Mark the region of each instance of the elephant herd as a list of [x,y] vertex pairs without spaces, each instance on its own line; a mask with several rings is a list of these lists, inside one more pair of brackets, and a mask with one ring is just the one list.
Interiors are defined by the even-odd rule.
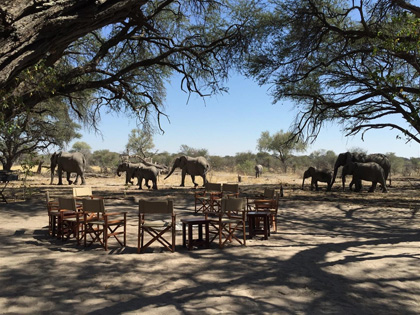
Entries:
[[[360,153],[353,153],[347,152],[339,154],[334,166],[334,170],[320,170],[310,166],[304,173],[302,185],[303,190],[305,179],[311,178],[311,190],[315,189],[318,190],[318,182],[322,182],[327,183],[327,191],[331,190],[336,178],[339,167],[343,166],[342,173],[342,185],[344,191],[346,176],[351,174],[353,177],[349,187],[355,186],[355,191],[360,191],[362,187],[362,180],[373,182],[369,190],[372,193],[375,189],[378,182],[381,186],[383,192],[387,192],[386,181],[390,173],[391,166],[388,158],[382,154],[372,154],[368,155]],[[53,181],[55,169],[57,167],[58,180],[58,185],[62,185],[62,173],[66,172],[67,176],[67,180],[69,184],[73,183],[70,179],[70,173],[76,173],[76,178],[73,184],[77,184],[80,175],[82,185],[85,184],[84,174],[86,165],[86,160],[82,153],[78,152],[73,153],[57,152],[51,156],[51,185]],[[126,172],[125,183],[133,184],[132,179],[136,177],[138,180],[137,184],[141,190],[142,186],[143,178],[148,189],[150,188],[149,181],[152,181],[152,189],[157,189],[157,177],[162,172],[162,168],[156,166],[148,163],[133,163],[123,162],[118,166],[117,175],[120,177],[122,172]],[[199,185],[195,181],[195,176],[201,176],[203,180],[203,186],[207,181],[206,175],[210,169],[210,165],[204,157],[197,157],[181,156],[176,158],[172,166],[165,179],[172,175],[176,168],[181,168],[181,186],[185,186],[185,176],[190,175],[195,187]],[[257,178],[262,175],[262,165],[255,165],[255,172]]]
[[373,184],[368,191],[373,193],[378,182],[382,188],[382,192],[387,192],[386,181],[390,175],[391,165],[387,156],[379,153],[367,155],[362,153],[354,153],[348,152],[339,154],[334,166],[334,170],[319,170],[313,167],[310,167],[304,172],[302,184],[302,188],[303,190],[305,178],[311,178],[311,191],[314,187],[318,191],[318,182],[323,182],[327,183],[327,191],[330,191],[335,181],[339,167],[342,166],[342,183],[343,191],[345,188],[346,175],[352,175],[353,177],[349,187],[351,191],[354,184],[356,193],[362,189],[362,180],[369,181]]
[[[84,176],[86,164],[85,156],[79,152],[72,153],[62,152],[57,152],[51,155],[51,180],[50,184],[52,184],[56,167],[57,167],[58,185],[62,185],[62,173],[66,172],[67,176],[67,180],[70,185],[73,183],[70,179],[70,173],[76,173],[76,179],[73,184],[77,184],[80,175],[82,185],[86,184]],[[121,177],[121,172],[126,172],[125,184],[133,184],[132,179],[136,177],[138,180],[139,189],[142,189],[142,184],[143,178],[148,189],[150,188],[149,181],[152,181],[152,189],[157,189],[157,177],[162,172],[162,168],[156,166],[151,164],[139,163],[134,163],[122,162],[117,169],[117,175]],[[204,157],[198,157],[180,156],[175,160],[171,169],[165,179],[172,175],[176,168],[180,168],[182,172],[181,186],[185,186],[185,176],[190,175],[195,187],[199,185],[195,181],[195,176],[201,176],[203,179],[203,186],[207,181],[206,176],[210,168],[210,165]]]

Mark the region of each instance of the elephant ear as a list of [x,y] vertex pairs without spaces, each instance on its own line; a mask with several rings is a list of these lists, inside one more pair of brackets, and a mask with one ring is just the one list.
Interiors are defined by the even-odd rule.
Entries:
[[186,156],[182,156],[180,157],[179,158],[179,164],[180,168],[182,168],[186,165],[187,161],[187,157]]
[[350,152],[346,152],[345,157],[345,164],[348,164],[352,162],[353,158],[353,154]]

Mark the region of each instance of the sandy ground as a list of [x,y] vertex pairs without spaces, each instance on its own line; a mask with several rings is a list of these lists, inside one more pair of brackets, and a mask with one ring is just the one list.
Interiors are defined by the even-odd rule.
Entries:
[[[171,187],[180,181],[179,175],[173,175],[174,183],[159,181],[159,191],[140,191],[134,187],[126,188],[123,184],[123,178],[87,178],[95,193],[106,197],[107,210],[123,210],[128,212],[128,246],[120,249],[113,241],[108,253],[101,248],[77,246],[73,240],[62,242],[47,235],[47,214],[43,193],[49,189],[53,195],[71,195],[70,186],[50,186],[46,177],[39,183],[31,182],[31,200],[19,201],[21,189],[16,182],[5,190],[11,203],[0,203],[0,314],[271,314],[420,314],[420,247],[418,190],[420,181],[413,179],[395,179],[387,195],[377,191],[373,194],[341,192],[337,183],[333,192],[319,191],[299,190],[300,179],[266,175],[256,181],[246,176],[240,184],[242,195],[283,184],[285,195],[281,201],[278,219],[279,230],[266,241],[260,238],[248,239],[246,247],[233,243],[221,250],[213,243],[210,249],[199,248],[189,251],[183,248],[181,230],[177,231],[176,253],[171,253],[156,245],[144,254],[136,254],[137,230],[137,205],[134,200],[139,197],[157,196],[171,196],[175,201],[177,219],[194,216],[194,191],[189,181],[186,188]],[[235,176],[212,175],[211,181],[233,182],[238,180]]]

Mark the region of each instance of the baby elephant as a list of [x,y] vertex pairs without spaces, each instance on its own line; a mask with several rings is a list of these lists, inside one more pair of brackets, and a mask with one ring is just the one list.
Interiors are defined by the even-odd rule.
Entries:
[[315,187],[318,192],[318,181],[327,183],[327,191],[331,191],[331,184],[333,175],[333,171],[331,171],[323,169],[319,170],[313,167],[310,167],[304,172],[302,186],[302,191],[304,188],[304,182],[306,178],[312,177],[311,184],[311,190],[313,190],[314,185]]
[[148,189],[150,189],[150,185],[148,184],[149,180],[151,180],[153,184],[153,189],[157,190],[157,177],[159,173],[156,167],[152,166],[149,166],[144,165],[137,167],[134,172],[134,176],[138,178],[138,181],[139,189],[142,189],[142,180],[145,179],[145,185],[146,185]]
[[361,181],[363,180],[372,182],[372,186],[370,187],[369,192],[374,192],[378,181],[382,186],[382,192],[387,192],[385,180],[385,176],[383,168],[378,164],[374,162],[360,163],[352,162],[347,164],[343,167],[342,174],[343,190],[345,185],[345,175],[353,175],[353,178],[350,184],[350,189],[353,182],[355,185],[355,191],[357,192],[361,190],[362,186]]

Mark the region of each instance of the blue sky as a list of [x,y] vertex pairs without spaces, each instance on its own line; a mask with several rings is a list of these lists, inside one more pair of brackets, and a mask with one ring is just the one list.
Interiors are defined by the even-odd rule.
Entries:
[[[226,84],[229,88],[229,93],[208,98],[204,102],[200,97],[192,96],[188,100],[188,95],[180,90],[178,80],[168,84],[168,92],[164,111],[169,117],[170,123],[163,117],[161,125],[165,132],[162,136],[158,134],[154,136],[155,150],[161,152],[178,153],[181,145],[185,145],[198,149],[204,148],[208,150],[209,154],[223,156],[250,151],[256,153],[257,141],[263,131],[268,131],[272,134],[280,130],[287,131],[294,120],[296,113],[289,102],[273,104],[267,87],[261,87],[256,83],[241,76],[235,76]],[[324,127],[315,143],[309,145],[305,155],[317,150],[332,150],[337,154],[356,147],[365,149],[368,153],[383,153],[394,152],[397,156],[408,157],[420,157],[420,145],[414,142],[406,144],[404,139],[395,139],[399,132],[387,130],[371,131],[365,134],[364,141],[359,136],[345,137],[338,126],[332,124]],[[86,130],[82,131],[83,137],[75,141],[83,141],[89,144],[93,151],[105,149],[120,153],[124,151],[131,130],[137,127],[134,119],[130,119],[123,115],[117,116],[103,113],[99,128],[102,132],[102,137]],[[70,149],[74,141],[69,145]]]

